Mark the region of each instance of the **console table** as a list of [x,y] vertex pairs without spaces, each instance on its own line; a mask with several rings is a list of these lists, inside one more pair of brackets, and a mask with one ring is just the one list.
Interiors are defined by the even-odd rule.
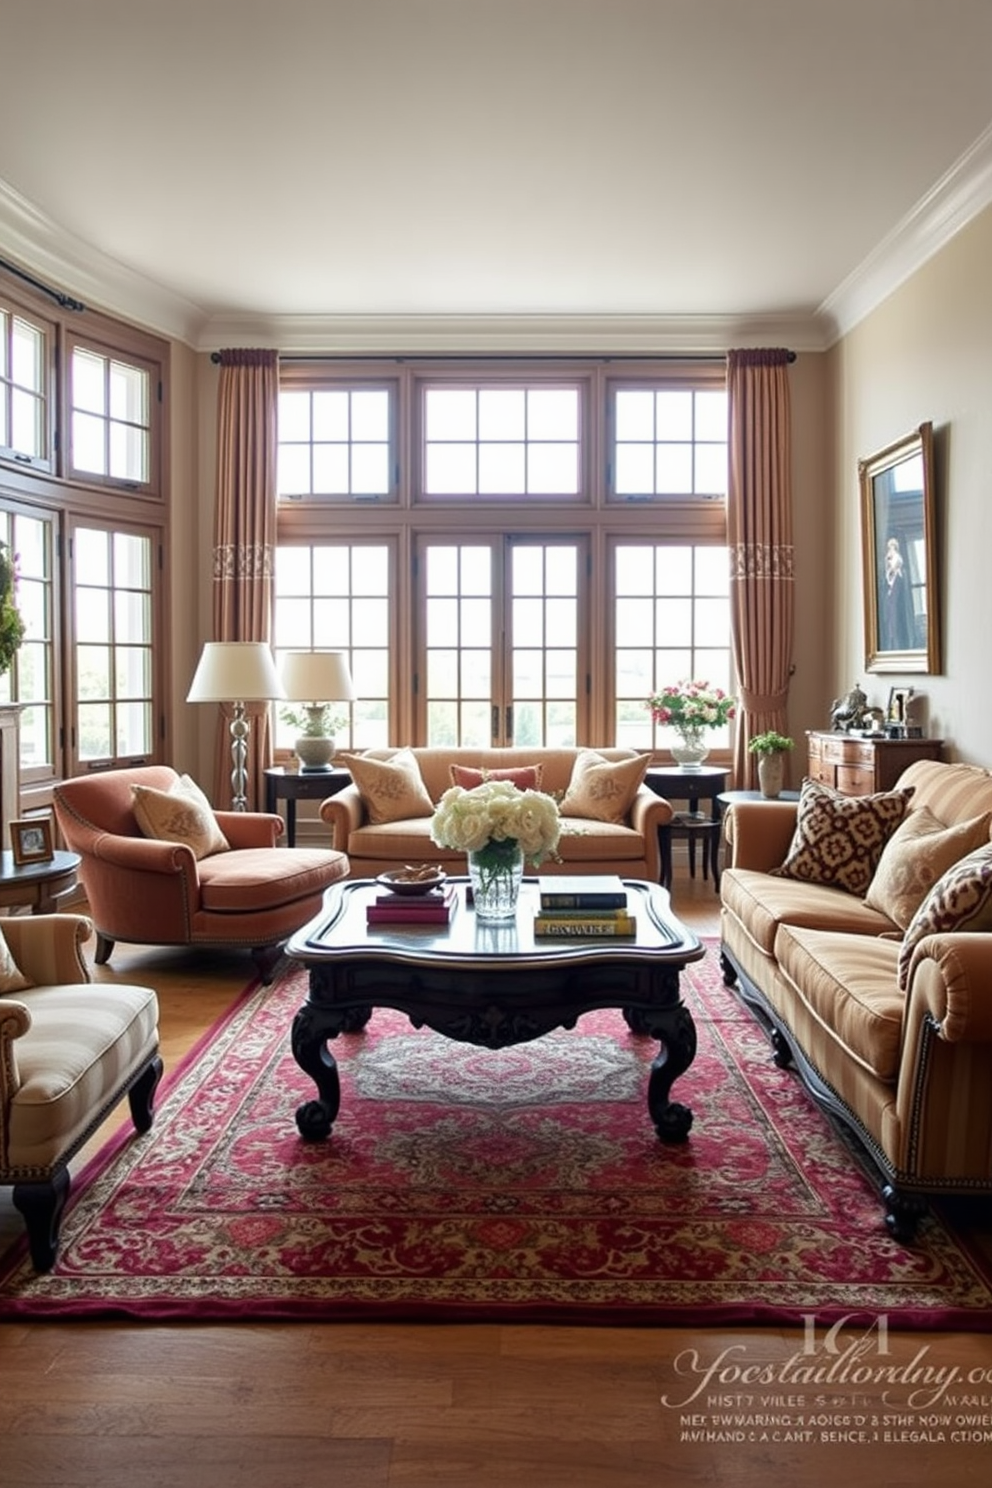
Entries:
[[266,811],[273,813],[277,812],[279,799],[286,801],[286,821],[287,843],[289,847],[295,846],[296,824],[296,804],[298,800],[322,800],[337,793],[350,783],[351,775],[346,769],[333,767],[326,770],[306,772],[287,771],[284,766],[275,766],[264,769],[266,802]]
[[[659,828],[662,885],[670,890],[672,882],[672,841],[675,836],[686,837],[688,844],[690,875],[695,877],[695,848],[697,836],[702,841],[702,872],[705,879],[711,869],[715,888],[719,889],[718,851],[721,825],[716,796],[724,790],[730,768],[703,765],[695,770],[673,765],[649,766],[644,780],[655,793],[671,801],[686,801],[689,810],[675,812],[671,823]],[[700,810],[700,801],[710,801],[709,812]]]
[[807,734],[808,748],[808,775],[813,779],[822,782],[847,795],[862,796],[892,789],[905,768],[919,760],[941,760],[944,741],[932,739],[897,739],[853,735],[840,732],[812,731]]

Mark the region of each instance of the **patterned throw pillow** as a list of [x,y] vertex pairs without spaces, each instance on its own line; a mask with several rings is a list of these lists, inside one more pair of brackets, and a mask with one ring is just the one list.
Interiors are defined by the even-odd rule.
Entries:
[[926,935],[959,931],[975,932],[992,930],[992,843],[970,854],[946,871],[934,886],[915,914],[906,931],[900,952],[898,967],[899,986],[904,990],[908,987],[910,963],[917,945]]
[[884,914],[902,930],[906,929],[923,900],[943,874],[954,864],[988,842],[992,812],[952,826],[945,825],[924,804],[910,811],[886,844],[865,898],[866,905]]
[[422,779],[416,758],[409,748],[399,750],[387,760],[371,759],[365,756],[347,754],[340,756],[362,796],[371,824],[378,825],[433,815],[434,805]]
[[491,780],[508,780],[520,790],[539,790],[543,774],[543,764],[503,768],[497,769],[475,768],[453,763],[449,767],[452,784],[467,789],[471,789]]
[[609,760],[595,751],[581,749],[576,756],[569,785],[559,807],[561,816],[597,820],[622,825],[653,756],[645,754],[618,760]]
[[138,825],[143,835],[148,838],[184,844],[189,846],[198,860],[213,854],[229,850],[230,845],[218,824],[208,798],[189,775],[182,775],[167,791],[141,785],[132,785],[133,808]]
[[0,930],[0,994],[16,992],[30,987],[34,984],[21,972],[3,935]]
[[905,817],[913,788],[860,797],[846,796],[819,782],[806,778],[802,784],[795,831],[785,862],[771,872],[775,875],[838,888],[862,897],[868,889],[887,841]]

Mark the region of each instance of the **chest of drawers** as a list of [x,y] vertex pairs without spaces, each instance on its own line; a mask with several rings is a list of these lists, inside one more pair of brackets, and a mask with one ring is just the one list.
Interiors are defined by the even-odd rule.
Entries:
[[848,795],[860,796],[891,789],[907,766],[921,759],[939,760],[942,756],[943,741],[931,739],[866,739],[840,732],[808,732],[808,775]]

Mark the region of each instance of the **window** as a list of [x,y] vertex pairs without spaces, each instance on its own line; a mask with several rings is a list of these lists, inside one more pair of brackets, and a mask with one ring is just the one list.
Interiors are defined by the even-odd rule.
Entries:
[[723,388],[649,387],[619,386],[614,389],[613,495],[621,499],[676,497],[725,498],[727,488],[727,398]]
[[81,524],[73,532],[75,663],[75,755],[80,763],[147,757],[154,751],[153,704],[152,543],[148,535]]
[[[357,698],[352,704],[341,703],[334,711],[347,718],[347,727],[335,736],[338,747],[379,747],[389,744],[389,709],[391,657],[391,554],[389,544],[340,543],[279,545],[276,556],[274,648],[277,660],[284,651],[318,649],[343,651],[347,658]],[[291,749],[295,731],[282,719],[276,707],[276,748]],[[317,701],[339,702],[333,699],[313,699]]]
[[0,302],[0,451],[22,464],[48,466],[49,448],[47,390],[51,339],[49,329],[27,318],[8,305]]
[[577,386],[433,386],[424,386],[423,493],[426,497],[575,497],[579,492],[580,460],[580,400]]
[[132,485],[147,485],[150,478],[151,433],[150,416],[150,375],[148,370],[77,345],[72,349],[70,382],[71,394],[71,466],[78,475],[102,477]]
[[393,492],[393,396],[388,386],[344,385],[321,389],[281,390],[279,397],[278,495],[282,498],[318,497],[360,499],[388,498]]
[[50,514],[30,515],[20,510],[0,511],[0,538],[6,543],[15,561],[17,604],[25,625],[25,636],[8,672],[0,681],[0,697],[20,703],[20,759],[22,782],[49,778],[54,774],[56,757],[54,680],[55,676],[54,589],[53,555],[55,518]]

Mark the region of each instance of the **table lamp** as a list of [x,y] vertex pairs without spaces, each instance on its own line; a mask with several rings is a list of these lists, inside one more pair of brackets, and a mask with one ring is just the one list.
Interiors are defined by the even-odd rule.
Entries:
[[285,692],[269,646],[263,642],[210,642],[205,644],[187,696],[187,702],[230,703],[234,709],[230,724],[232,747],[232,808],[236,811],[247,810],[247,744],[250,728],[245,703],[285,698]]
[[303,772],[329,770],[335,747],[330,708],[331,703],[353,701],[356,696],[345,653],[338,651],[294,651],[282,654],[279,665],[287,700],[302,702],[306,720],[295,746]]

